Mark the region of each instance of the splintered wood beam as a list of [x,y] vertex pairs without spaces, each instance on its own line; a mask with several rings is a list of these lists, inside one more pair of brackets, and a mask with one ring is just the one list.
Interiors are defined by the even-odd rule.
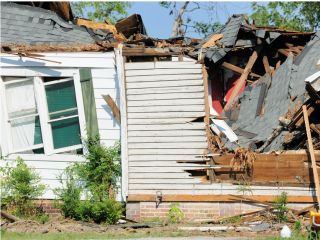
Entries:
[[110,108],[115,118],[118,122],[119,123],[121,123],[121,118],[120,111],[118,107],[114,101],[111,97],[110,95],[102,95],[103,98]]
[[227,103],[224,108],[224,112],[228,110],[232,106],[236,99],[239,94],[241,88],[247,79],[248,76],[258,56],[257,51],[254,51],[252,55],[251,55],[247,64],[237,83],[232,92],[228,102]]
[[265,71],[270,77],[272,73],[271,70],[269,62],[267,56],[264,56],[263,59],[263,63]]
[[[241,75],[244,71],[244,69],[230,63],[224,62],[220,65],[224,68],[232,71]],[[257,74],[250,72],[249,74],[250,76],[260,78],[261,76]]]
[[316,196],[318,204],[319,207],[320,205],[320,187],[319,178],[318,174],[317,167],[314,150],[312,140],[309,122],[309,119],[306,105],[303,105],[302,107],[306,131],[307,135],[308,143],[308,148],[311,160],[314,180],[316,191]]
[[201,48],[208,48],[216,45],[216,41],[221,40],[219,39],[223,38],[223,34],[214,34],[207,42],[203,44]]
[[313,124],[310,124],[310,126],[311,130],[312,130],[320,136],[320,129],[315,126],[317,125]]
[[292,52],[288,49],[278,49],[278,52],[287,57],[288,57],[290,52]]

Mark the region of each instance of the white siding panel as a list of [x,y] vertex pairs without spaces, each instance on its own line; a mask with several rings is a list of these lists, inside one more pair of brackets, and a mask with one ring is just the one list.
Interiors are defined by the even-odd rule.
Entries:
[[111,129],[116,130],[120,129],[120,124],[116,121],[118,120],[112,119],[98,119],[98,123],[100,131],[101,130],[106,130]]
[[203,154],[207,153],[207,139],[204,122],[191,122],[205,115],[204,108],[204,91],[201,65],[190,62],[139,62],[139,63],[126,63],[127,108],[128,140],[127,144],[129,165],[129,194],[144,194],[154,189],[163,190],[167,185],[171,185],[170,189],[191,190],[193,185],[201,182],[199,178],[193,178],[185,169],[199,169],[204,166],[190,163],[180,163],[176,161],[200,161]]
[[[141,155],[147,154],[152,155],[166,155],[164,154],[173,155],[171,154],[183,155],[187,154],[194,155],[201,155],[206,154],[207,150],[208,149],[151,149],[145,148],[147,149],[128,149],[128,151],[129,155]],[[129,156],[129,160],[130,160],[130,156]]]
[[193,80],[191,81],[198,80],[202,80],[202,75],[200,74],[186,74],[172,75],[165,73],[161,75],[140,76],[126,76],[126,81],[127,83],[142,82],[150,82],[169,81],[182,81]]
[[106,147],[113,147],[115,144],[119,142],[118,138],[117,140],[112,140],[108,139],[110,140],[102,140],[100,141],[102,145],[104,145]]
[[202,122],[191,122],[187,124],[179,124],[161,125],[148,125],[144,126],[138,125],[129,125],[128,128],[129,132],[132,131],[142,130],[149,131],[147,130],[152,130],[156,132],[158,131],[169,130],[184,130],[182,129],[191,130],[204,130],[205,128],[205,124]]
[[120,133],[119,129],[110,129],[104,130],[106,129],[100,129],[100,136],[101,140],[119,140],[120,138]]
[[97,68],[92,68],[91,72],[92,76],[92,78],[104,78],[102,79],[106,78],[109,79],[111,78],[116,79],[116,77],[115,64],[114,66],[113,68],[101,68],[103,69]]
[[72,53],[63,55],[56,53],[55,54],[49,53],[41,53],[43,60],[33,58],[14,56],[16,55],[2,55],[1,58],[0,67],[14,67],[18,66],[27,67],[80,67],[103,68],[108,68],[113,69],[115,64],[114,59],[114,53],[98,53],[94,54],[82,53]]
[[140,143],[128,143],[128,149],[173,149],[202,149],[207,147],[207,145],[206,141],[201,141],[203,142],[182,142],[184,143],[179,142],[175,142],[173,143],[169,142],[163,143],[164,142],[158,143],[153,143],[155,142],[149,143],[144,143],[146,142]]
[[132,101],[139,100],[161,100],[180,99],[202,99],[204,98],[204,94],[203,91],[201,92],[179,93],[175,93],[163,94],[165,93],[159,94],[150,94],[132,95],[128,95],[127,100],[129,101],[134,100]]
[[93,87],[96,89],[102,88],[103,89],[114,89],[118,88],[115,78],[112,77],[108,78],[100,78],[95,77],[92,81],[93,81]]
[[160,112],[142,113],[130,113],[128,119],[160,119],[181,118],[195,118],[204,116],[204,112],[203,111],[191,112],[179,112],[175,111],[177,112]]
[[201,80],[194,80],[176,81],[166,81],[148,82],[139,82],[133,83],[127,82],[127,89],[152,88],[170,87],[187,86],[199,86],[203,85],[203,80],[199,79]]
[[[148,179],[139,179],[131,178],[129,182],[130,186],[132,184],[145,184],[146,182],[149,184],[173,184],[175,181],[176,183],[176,178],[171,179],[169,178]],[[186,184],[190,184],[201,183],[201,181],[200,179],[196,179],[190,178],[188,179],[183,179],[183,183]]]
[[128,124],[167,124],[186,123],[190,122],[196,119],[193,117],[189,117],[191,118],[178,118],[158,119],[150,119],[146,118],[142,119],[128,119]]
[[204,106],[203,99],[176,99],[174,100],[158,100],[140,101],[128,101],[128,107],[139,106],[181,106],[196,105],[200,105]]
[[128,112],[131,113],[148,113],[171,112],[204,112],[204,106],[202,105],[189,105],[187,106],[158,106],[140,107],[128,107]]
[[148,155],[146,153],[144,154],[131,155],[130,157],[130,161],[158,161],[161,163],[166,164],[168,163],[163,163],[163,161],[170,161],[175,163],[178,161],[198,161],[202,159],[202,157],[198,156],[194,155],[196,154],[191,155],[183,154],[176,154],[174,153],[170,155],[170,154],[163,155],[159,154],[155,155]]
[[191,62],[175,62],[175,64],[172,64],[172,62],[135,62],[133,63],[126,63],[125,66],[126,70],[136,70],[155,69],[153,68],[160,69],[173,69],[171,68],[180,69],[184,69],[182,68],[191,69],[197,69],[202,66],[199,64],[195,64]]
[[126,76],[144,76],[157,75],[170,74],[174,75],[181,74],[200,74],[202,70],[201,68],[188,69],[188,68],[186,69],[161,69],[143,70],[134,70],[126,71]]
[[192,86],[190,87],[169,87],[153,88],[135,89],[128,89],[127,92],[128,95],[132,95],[149,94],[169,93],[186,93],[203,92],[203,86]]
[[207,140],[206,136],[199,136],[183,137],[183,139],[180,135],[180,137],[128,137],[128,142],[131,143],[165,143],[184,142],[204,142]]

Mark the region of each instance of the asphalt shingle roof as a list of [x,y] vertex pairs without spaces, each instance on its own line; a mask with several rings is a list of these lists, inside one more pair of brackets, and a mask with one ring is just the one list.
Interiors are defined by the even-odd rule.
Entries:
[[0,37],[1,44],[26,44],[30,45],[47,44],[59,44],[68,46],[75,43],[86,44],[92,44],[96,42],[85,27],[81,27],[65,21],[54,12],[40,8],[11,3],[1,2],[1,39]]

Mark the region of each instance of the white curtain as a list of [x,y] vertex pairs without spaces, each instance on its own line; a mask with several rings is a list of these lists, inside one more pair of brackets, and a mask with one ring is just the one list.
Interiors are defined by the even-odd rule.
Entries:
[[18,82],[13,82],[7,81],[6,88],[6,96],[7,108],[9,119],[11,126],[11,130],[12,140],[14,151],[17,151],[21,149],[31,149],[34,144],[35,132],[35,122],[37,115],[37,111],[33,79],[25,79]]

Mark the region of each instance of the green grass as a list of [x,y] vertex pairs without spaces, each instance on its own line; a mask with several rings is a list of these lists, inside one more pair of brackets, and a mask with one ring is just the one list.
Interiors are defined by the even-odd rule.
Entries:
[[116,232],[108,233],[93,233],[95,232],[90,233],[86,232],[87,233],[48,233],[44,234],[38,233],[23,233],[9,232],[1,231],[1,240],[87,240],[92,239],[90,240],[117,239],[126,239],[144,237],[183,237],[188,236],[188,233],[179,231],[173,232],[167,232],[150,230],[150,233],[146,232],[136,232],[138,233],[130,232],[119,234],[114,233]]
[[[297,235],[295,236],[290,237],[292,238],[286,238],[285,240],[304,240],[308,239],[307,236]],[[269,236],[271,237],[266,237],[256,238],[256,240],[283,240],[285,239],[280,237],[275,237]]]

